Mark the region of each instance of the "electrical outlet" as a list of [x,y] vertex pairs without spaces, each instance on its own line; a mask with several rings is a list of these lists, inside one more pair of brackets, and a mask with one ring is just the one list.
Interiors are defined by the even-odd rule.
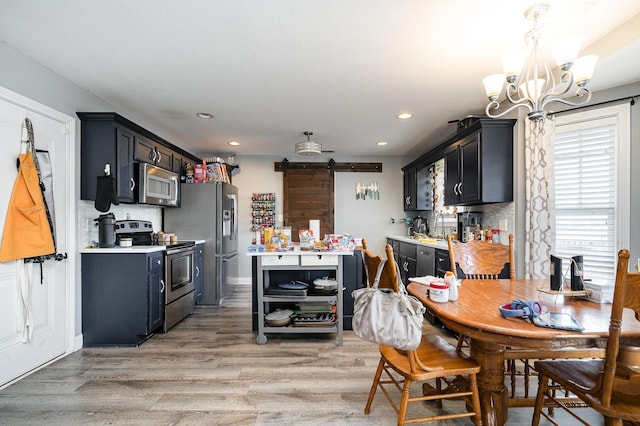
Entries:
[[506,231],[508,228],[508,220],[506,219],[500,219],[499,224],[499,229],[502,231]]

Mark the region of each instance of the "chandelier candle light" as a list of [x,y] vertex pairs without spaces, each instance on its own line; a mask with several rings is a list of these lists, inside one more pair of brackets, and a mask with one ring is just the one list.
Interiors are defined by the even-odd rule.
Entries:
[[[529,53],[522,51],[512,52],[502,57],[504,74],[494,74],[483,79],[486,93],[490,101],[486,108],[486,115],[492,118],[498,118],[520,107],[529,108],[528,118],[533,121],[542,121],[548,112],[544,109],[550,102],[557,102],[572,106],[583,105],[591,99],[591,92],[586,86],[591,79],[598,57],[594,55],[577,58],[582,40],[578,37],[568,37],[553,48],[553,55],[561,73],[558,86],[553,71],[544,60],[540,46],[542,30],[539,20],[549,10],[549,3],[539,3],[528,9],[525,13],[526,18],[533,21],[533,28],[527,33],[525,38],[530,49]],[[502,112],[493,115],[490,110],[497,110],[500,105],[499,98],[501,94],[506,79],[505,97],[513,106]],[[576,102],[561,98],[575,86],[575,96],[580,99]]]

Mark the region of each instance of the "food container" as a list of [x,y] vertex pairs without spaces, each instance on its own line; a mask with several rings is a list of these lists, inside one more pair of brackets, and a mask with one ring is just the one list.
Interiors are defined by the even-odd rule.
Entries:
[[132,238],[120,238],[120,239],[119,243],[120,247],[132,247]]
[[276,310],[270,313],[265,316],[265,322],[267,326],[278,327],[285,326],[292,322],[291,315],[293,315],[293,311],[288,309],[284,309],[282,310]]
[[444,282],[431,282],[429,286],[429,298],[435,302],[442,303],[449,301],[449,285]]

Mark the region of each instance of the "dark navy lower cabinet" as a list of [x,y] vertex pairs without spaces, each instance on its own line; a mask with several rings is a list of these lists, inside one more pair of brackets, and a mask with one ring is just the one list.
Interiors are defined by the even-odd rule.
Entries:
[[164,253],[160,251],[148,253],[82,253],[82,325],[84,346],[136,346],[141,344],[163,325],[165,300],[164,291]]

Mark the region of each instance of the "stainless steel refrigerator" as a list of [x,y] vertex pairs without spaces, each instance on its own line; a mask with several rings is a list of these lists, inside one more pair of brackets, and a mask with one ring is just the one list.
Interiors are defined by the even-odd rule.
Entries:
[[163,231],[177,234],[179,240],[205,240],[203,270],[203,282],[202,297],[198,304],[209,305],[219,305],[230,295],[237,280],[238,272],[238,201],[237,188],[230,184],[218,182],[203,184],[181,184],[181,206],[177,208],[165,208],[163,218]]

